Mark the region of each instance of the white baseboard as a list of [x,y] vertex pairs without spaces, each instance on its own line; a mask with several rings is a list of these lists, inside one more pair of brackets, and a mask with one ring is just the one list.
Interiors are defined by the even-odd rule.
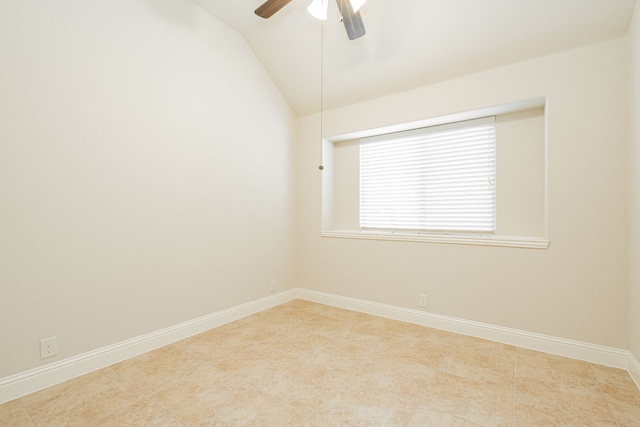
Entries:
[[543,352],[586,361],[593,363],[629,370],[631,353],[624,350],[524,331],[420,311],[358,299],[320,292],[302,289],[296,289],[296,297],[301,299],[387,318],[439,329]]
[[47,365],[0,379],[0,404],[85,374],[228,323],[287,302],[297,298],[327,305],[448,331],[590,362],[628,370],[640,389],[640,363],[629,351],[523,331],[379,303],[298,288],[279,293],[131,339]]
[[295,290],[288,290],[195,319],[92,351],[7,377],[0,379],[0,404],[85,374],[200,333],[208,330],[290,301],[295,298]]

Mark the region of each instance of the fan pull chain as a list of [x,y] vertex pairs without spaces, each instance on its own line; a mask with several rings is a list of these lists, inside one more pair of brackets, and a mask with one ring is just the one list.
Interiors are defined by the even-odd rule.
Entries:
[[321,23],[321,41],[320,64],[320,163],[319,170],[322,171],[324,170],[323,161],[323,99],[324,89],[323,91],[324,83],[324,19]]

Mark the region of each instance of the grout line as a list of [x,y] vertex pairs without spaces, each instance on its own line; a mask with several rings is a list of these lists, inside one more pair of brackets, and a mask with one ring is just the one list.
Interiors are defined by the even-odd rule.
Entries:
[[590,368],[593,374],[596,381],[598,390],[600,394],[602,394],[610,414],[613,420],[617,427],[621,427],[615,414],[611,406],[609,399],[605,393],[604,394],[603,387],[604,383],[600,381],[598,377],[594,368],[594,364],[590,362]]
[[30,422],[33,427],[37,426],[31,415],[22,401],[22,400],[23,399],[19,398],[17,399],[20,406],[26,415]]
[[512,391],[512,405],[511,422],[511,426],[513,426],[515,422],[516,406],[516,387],[517,375],[518,353],[516,348],[514,351],[513,380]]

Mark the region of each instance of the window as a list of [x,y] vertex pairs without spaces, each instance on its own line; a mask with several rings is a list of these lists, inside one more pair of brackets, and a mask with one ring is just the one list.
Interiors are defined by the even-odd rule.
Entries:
[[544,249],[548,247],[547,228],[546,98],[528,100],[401,123],[392,123],[382,127],[356,130],[324,138],[322,144],[322,160],[324,168],[322,175],[321,236],[332,238],[496,246]]
[[360,143],[360,230],[366,230],[441,233],[473,233],[496,234],[496,126],[494,117],[490,117],[362,139]]

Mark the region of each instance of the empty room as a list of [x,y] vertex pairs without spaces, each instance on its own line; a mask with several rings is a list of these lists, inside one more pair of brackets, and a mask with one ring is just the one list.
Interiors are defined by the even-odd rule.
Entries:
[[640,421],[640,2],[627,0],[0,0],[0,426],[636,426]]

